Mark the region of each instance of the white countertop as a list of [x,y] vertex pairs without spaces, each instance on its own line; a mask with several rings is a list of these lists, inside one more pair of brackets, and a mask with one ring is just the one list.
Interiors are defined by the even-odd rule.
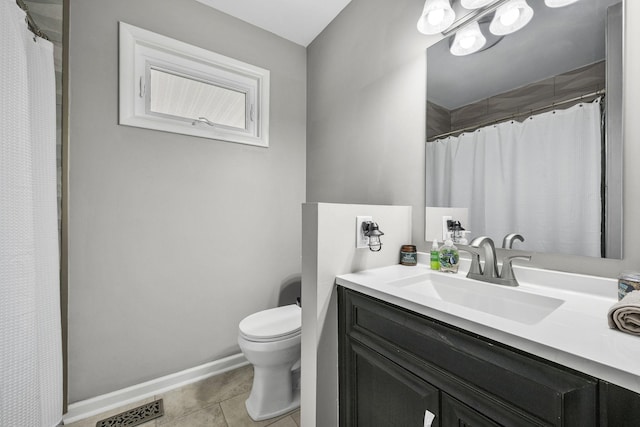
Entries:
[[[395,265],[338,276],[335,283],[505,344],[640,393],[640,337],[608,328],[607,317],[608,310],[617,300],[617,281],[613,279],[514,266],[514,272],[521,286],[513,288],[472,281],[487,286],[501,286],[500,292],[522,292],[560,299],[565,302],[541,320],[531,323],[516,321],[443,300],[436,292],[416,291],[415,287],[393,285],[401,281],[418,282],[442,275],[451,277],[450,273],[431,271],[427,265],[419,264],[415,266]],[[465,273],[459,272],[454,277],[468,281]]]

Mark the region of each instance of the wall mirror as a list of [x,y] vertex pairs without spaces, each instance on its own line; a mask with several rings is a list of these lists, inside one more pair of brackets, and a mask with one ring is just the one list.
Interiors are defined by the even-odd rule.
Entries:
[[[499,247],[507,233],[521,233],[526,241],[516,241],[512,249],[622,259],[622,87],[623,3],[619,0],[580,0],[564,7],[548,7],[545,0],[525,0],[534,12],[528,25],[513,33],[497,37],[488,33],[494,11],[479,17],[478,26],[487,39],[484,49],[469,55],[453,55],[450,50],[455,34],[450,34],[427,49],[427,110],[426,207],[468,208],[468,222],[462,226],[470,231],[471,237],[489,235]],[[457,0],[451,3],[463,12]]]

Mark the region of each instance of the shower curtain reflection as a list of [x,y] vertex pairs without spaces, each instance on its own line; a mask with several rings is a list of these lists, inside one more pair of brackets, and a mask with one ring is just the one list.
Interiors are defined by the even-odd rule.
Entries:
[[592,103],[576,105],[566,110],[557,110],[529,117],[523,123],[511,121],[482,128],[473,132],[426,143],[426,173],[427,206],[440,207],[469,207],[469,221],[467,227],[473,236],[487,235],[500,242],[506,234],[516,232],[522,234],[526,240],[517,248],[539,252],[547,252],[600,257],[602,204],[601,191],[601,156],[602,144],[600,98]]

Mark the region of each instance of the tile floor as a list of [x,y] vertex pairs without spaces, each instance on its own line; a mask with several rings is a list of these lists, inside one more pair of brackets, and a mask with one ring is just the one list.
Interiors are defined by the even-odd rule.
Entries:
[[247,415],[244,403],[250,392],[253,376],[253,367],[249,365],[208,379],[146,399],[118,409],[66,425],[70,427],[95,427],[97,422],[101,420],[152,401],[162,398],[164,406],[164,416],[140,425],[144,427],[267,427],[300,427],[300,413],[299,409],[283,416],[259,422],[255,422]]

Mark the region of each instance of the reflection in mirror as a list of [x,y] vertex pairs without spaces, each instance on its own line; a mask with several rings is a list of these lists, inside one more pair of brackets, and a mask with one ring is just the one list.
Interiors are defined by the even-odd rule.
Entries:
[[[465,56],[453,56],[450,51],[453,34],[427,49],[427,94],[426,207],[469,209],[467,223],[462,225],[473,237],[487,235],[498,243],[509,233],[520,233],[526,241],[514,243],[514,249],[622,259],[622,3],[618,0],[582,0],[562,8],[548,8],[543,0],[528,0],[534,15],[524,28],[500,38],[481,51]],[[480,31],[487,32],[492,13],[480,18]],[[432,237],[442,239],[440,229]]]

